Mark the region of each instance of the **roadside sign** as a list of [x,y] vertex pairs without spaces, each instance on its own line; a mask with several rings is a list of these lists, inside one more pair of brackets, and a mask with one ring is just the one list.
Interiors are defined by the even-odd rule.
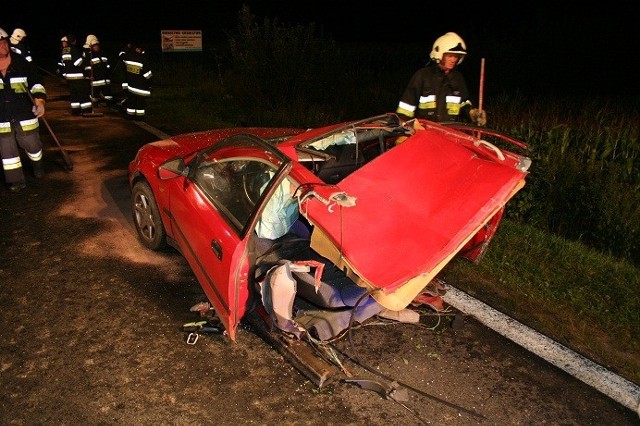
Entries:
[[161,30],[161,44],[162,52],[202,52],[202,30]]

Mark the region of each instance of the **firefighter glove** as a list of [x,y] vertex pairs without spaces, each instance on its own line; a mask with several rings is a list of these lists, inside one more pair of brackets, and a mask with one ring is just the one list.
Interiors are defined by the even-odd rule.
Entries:
[[487,118],[486,113],[484,110],[480,110],[476,108],[474,108],[469,111],[470,117],[472,122],[479,126],[485,126],[487,122]]
[[44,100],[40,99],[36,99],[34,105],[32,109],[33,114],[37,117],[40,117],[44,115],[45,111],[45,104]]

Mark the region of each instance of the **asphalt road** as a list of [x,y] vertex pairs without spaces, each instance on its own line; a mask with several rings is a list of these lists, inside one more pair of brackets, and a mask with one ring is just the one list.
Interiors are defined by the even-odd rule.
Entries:
[[[19,193],[0,193],[0,320],[2,324],[0,348],[0,424],[225,424],[386,425],[390,424],[513,425],[546,424],[581,425],[640,425],[637,414],[468,317],[460,330],[451,327],[451,317],[423,308],[420,325],[385,323],[354,329],[350,336],[332,345],[345,368],[319,389],[257,335],[250,325],[241,329],[235,344],[222,334],[202,335],[194,345],[188,345],[182,324],[200,319],[188,309],[205,298],[187,264],[177,252],[150,253],[137,243],[131,219],[126,167],[139,147],[157,137],[105,107],[96,108],[103,117],[76,117],[69,114],[66,86],[49,77],[46,119],[73,161],[73,171],[65,171],[61,154],[45,126],[40,126],[45,149],[45,178],[35,180],[27,167],[27,188]],[[357,378],[384,385],[397,380],[401,389],[391,397],[349,381]]]

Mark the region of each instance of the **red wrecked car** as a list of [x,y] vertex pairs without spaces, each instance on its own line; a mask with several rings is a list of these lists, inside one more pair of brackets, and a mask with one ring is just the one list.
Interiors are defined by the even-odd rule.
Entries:
[[516,150],[497,146],[506,141],[509,148],[526,148],[525,144],[491,130],[461,125],[443,125],[423,120],[402,121],[394,113],[313,129],[271,128],[244,128],[222,129],[181,135],[144,145],[129,165],[132,210],[137,234],[144,247],[158,251],[168,244],[184,255],[230,339],[236,340],[239,323],[248,314],[259,310],[271,329],[297,338],[307,334],[317,340],[333,340],[353,323],[361,323],[374,316],[397,319],[454,256],[463,256],[477,263],[500,223],[505,204],[524,186],[531,160]]

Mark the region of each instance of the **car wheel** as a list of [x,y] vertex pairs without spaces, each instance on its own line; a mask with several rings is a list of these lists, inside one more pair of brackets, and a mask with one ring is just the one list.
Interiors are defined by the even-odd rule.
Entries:
[[166,245],[166,233],[159,211],[155,197],[148,183],[141,181],[133,185],[131,200],[132,206],[133,218],[138,237],[144,246],[152,250],[162,250]]

